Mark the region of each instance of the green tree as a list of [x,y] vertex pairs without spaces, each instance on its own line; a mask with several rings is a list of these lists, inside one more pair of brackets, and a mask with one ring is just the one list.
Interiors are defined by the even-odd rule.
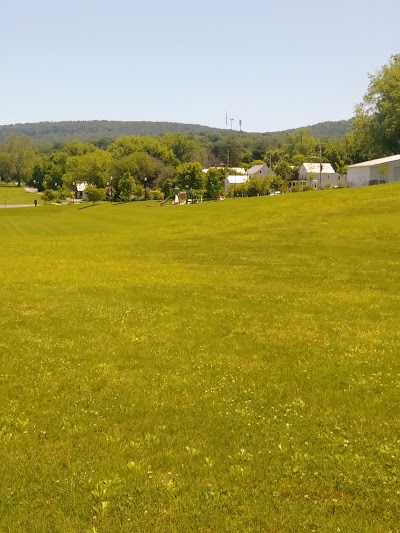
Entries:
[[181,133],[167,133],[162,138],[166,143],[167,146],[171,149],[175,156],[178,161],[182,163],[191,161],[196,145],[193,141],[189,140],[187,136]]
[[104,188],[110,176],[111,157],[108,152],[99,149],[95,149],[82,155],[69,156],[66,162],[66,173],[64,176],[64,181],[71,180],[77,182],[85,182],[100,188]]
[[1,176],[9,180],[17,181],[18,188],[21,185],[22,181],[26,181],[31,178],[37,155],[36,149],[29,137],[13,135],[9,135],[6,139],[4,143],[0,148],[0,172]]
[[281,160],[275,165],[274,169],[275,173],[285,180],[287,181],[291,179],[292,175],[292,170],[291,166],[287,161]]
[[277,175],[269,177],[269,187],[274,190],[277,191],[281,191],[286,190],[286,182],[281,176]]
[[38,191],[42,191],[46,188],[56,188],[56,184],[62,184],[64,180],[63,177],[63,164],[61,164],[60,159],[55,153],[43,155],[39,158],[34,166],[31,178],[26,182],[30,186],[36,187]]
[[156,138],[144,136],[140,137],[127,136],[125,137],[121,137],[111,144],[108,148],[113,160],[119,159],[125,156],[138,152],[145,152],[150,156],[163,162],[167,165],[176,166],[179,162],[174,154],[173,150],[168,146],[166,141],[161,138]]
[[206,174],[205,184],[205,188],[209,197],[218,197],[223,190],[224,186],[224,182],[226,175],[225,169],[210,168]]
[[45,203],[54,201],[56,197],[56,192],[51,189],[45,189],[42,194],[42,198]]
[[104,200],[105,194],[106,192],[104,188],[99,188],[93,185],[88,185],[86,188],[85,192],[89,202],[90,201],[93,202],[93,206],[96,202]]
[[229,167],[234,167],[239,165],[242,158],[242,154],[243,150],[239,142],[235,137],[231,136],[225,136],[213,144],[211,148],[211,152],[218,161],[219,164],[224,164]]
[[356,136],[362,139],[366,151],[370,157],[380,157],[392,154],[400,153],[400,54],[392,55],[388,63],[383,66],[377,74],[369,76],[369,86],[362,103],[356,109],[356,114],[353,124]]
[[163,184],[162,189],[165,198],[168,198],[172,193],[174,185],[173,181],[170,179],[166,179]]
[[175,180],[178,186],[182,189],[188,189],[200,190],[204,188],[205,180],[205,176],[202,170],[202,167],[200,163],[194,162],[196,163],[184,163],[178,166],[176,170]]
[[124,177],[120,179],[118,184],[119,194],[121,198],[125,201],[129,201],[131,197],[133,194],[135,187],[135,181],[131,175],[127,172],[128,173],[125,173]]

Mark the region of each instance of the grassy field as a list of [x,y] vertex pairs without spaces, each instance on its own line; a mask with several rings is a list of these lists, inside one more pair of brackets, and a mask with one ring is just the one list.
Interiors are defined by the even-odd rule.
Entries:
[[18,187],[13,184],[8,184],[0,183],[0,206],[15,204],[33,204],[34,199],[41,200],[41,195],[36,193],[27,192],[23,187]]
[[400,532],[400,293],[400,186],[385,185],[362,189],[313,192],[176,207],[151,207],[151,203],[85,206],[46,206],[39,209],[0,210],[0,334],[0,532],[310,532]]

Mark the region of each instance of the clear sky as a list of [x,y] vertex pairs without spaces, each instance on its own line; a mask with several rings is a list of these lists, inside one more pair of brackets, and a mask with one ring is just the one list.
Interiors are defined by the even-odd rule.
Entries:
[[333,0],[329,2],[308,0],[197,0],[144,0],[0,0],[1,27],[0,38],[1,51],[0,124],[70,120],[135,120],[180,122],[225,127],[225,108],[236,130],[241,118],[244,131],[273,131],[325,121],[351,118],[355,104],[360,102],[368,87],[368,73],[374,73],[395,53],[400,53],[400,0]]

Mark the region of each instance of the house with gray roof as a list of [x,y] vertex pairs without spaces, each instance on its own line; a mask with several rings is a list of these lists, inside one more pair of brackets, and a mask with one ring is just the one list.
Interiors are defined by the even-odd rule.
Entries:
[[266,163],[265,163],[257,165],[253,165],[252,167],[247,170],[247,176],[251,179],[257,177],[263,178],[269,176],[274,176],[276,175],[274,171],[273,171],[268,167]]

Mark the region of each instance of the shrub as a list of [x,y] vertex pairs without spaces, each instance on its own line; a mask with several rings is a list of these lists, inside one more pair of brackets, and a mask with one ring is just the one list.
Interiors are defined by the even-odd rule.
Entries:
[[88,201],[92,201],[94,206],[95,202],[103,200],[105,196],[106,191],[102,188],[98,188],[93,185],[88,185],[85,191]]
[[54,201],[56,197],[56,192],[50,189],[45,189],[42,194],[42,198],[45,203]]

